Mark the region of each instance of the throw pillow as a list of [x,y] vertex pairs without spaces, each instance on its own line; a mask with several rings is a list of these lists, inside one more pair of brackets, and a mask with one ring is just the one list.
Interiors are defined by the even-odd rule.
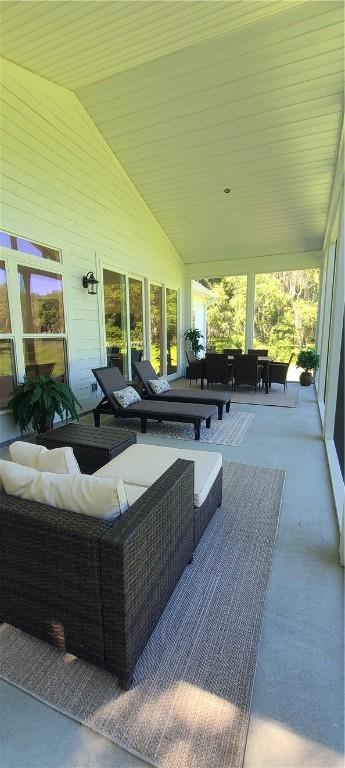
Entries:
[[120,407],[125,408],[132,404],[141,400],[141,398],[137,391],[133,387],[129,386],[119,390],[113,392],[113,395]]
[[41,453],[48,451],[45,447],[32,443],[18,440],[12,443],[9,447],[9,451],[12,461],[16,463],[27,467],[38,468],[38,459]]
[[167,391],[171,390],[170,384],[169,383],[167,379],[163,377],[160,377],[160,378],[148,381],[150,387],[154,393],[155,394],[160,394]]
[[49,450],[43,447],[43,451],[38,456],[37,465],[35,468],[42,472],[49,472],[57,474],[80,474],[80,469],[72,448],[70,447],[61,447]]
[[113,520],[128,509],[127,495],[123,481],[80,474],[63,475],[54,473],[44,472],[8,461],[0,460],[0,475],[6,493],[32,501],[52,506],[56,508],[78,513],[106,520]]

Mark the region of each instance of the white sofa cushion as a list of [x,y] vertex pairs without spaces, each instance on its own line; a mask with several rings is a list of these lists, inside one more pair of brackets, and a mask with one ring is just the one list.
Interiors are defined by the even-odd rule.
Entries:
[[146,492],[147,488],[143,486],[128,484],[130,483],[125,483],[124,486],[126,491],[128,503],[129,507],[130,507]]
[[16,463],[27,467],[38,468],[38,459],[41,453],[47,451],[45,447],[32,443],[18,440],[9,445],[9,452],[12,461]]
[[80,469],[71,447],[61,447],[49,450],[46,447],[23,441],[16,441],[9,446],[9,450],[12,461],[18,464],[36,469],[40,471],[49,472],[60,474],[80,474]]
[[148,380],[148,383],[153,393],[157,394],[157,395],[165,392],[171,390],[171,387],[168,381],[165,377],[161,377],[156,379]]
[[131,386],[127,386],[122,389],[117,391],[113,391],[113,395],[116,400],[120,406],[120,407],[125,408],[132,404],[141,400],[141,398],[137,391]]
[[62,509],[106,520],[113,520],[128,508],[127,495],[123,481],[118,479],[101,478],[80,474],[60,474],[44,472],[8,461],[0,460],[0,476],[6,493],[37,502],[50,505],[58,509]]
[[194,484],[194,506],[199,507],[203,504],[222,466],[222,456],[219,452],[211,451],[201,451],[140,444],[134,444],[94,473],[98,477],[116,478],[121,477],[125,482],[145,487],[149,487],[179,458],[193,461],[195,465]]

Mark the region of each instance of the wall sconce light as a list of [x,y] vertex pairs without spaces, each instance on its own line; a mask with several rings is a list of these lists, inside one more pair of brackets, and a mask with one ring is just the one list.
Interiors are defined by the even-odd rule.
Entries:
[[95,278],[94,274],[91,270],[87,275],[83,277],[83,287],[88,289],[88,293],[92,295],[93,295],[97,294],[97,287],[99,283],[99,281]]

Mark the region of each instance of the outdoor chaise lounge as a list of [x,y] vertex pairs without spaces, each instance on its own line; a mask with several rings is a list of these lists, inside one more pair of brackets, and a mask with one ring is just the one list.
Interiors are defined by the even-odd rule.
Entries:
[[188,403],[193,403],[218,406],[218,419],[222,419],[224,407],[226,407],[226,411],[229,412],[231,399],[230,393],[225,391],[212,392],[200,390],[192,390],[187,388],[175,389],[170,389],[159,394],[154,393],[149,383],[150,380],[156,380],[159,378],[152,365],[149,361],[141,361],[132,364],[145,389],[147,396],[150,400],[154,400],[179,403],[181,402]]
[[94,410],[94,422],[96,427],[100,427],[100,417],[102,413],[112,414],[116,417],[140,419],[142,433],[146,432],[148,419],[161,422],[168,421],[194,424],[195,441],[200,439],[200,428],[203,421],[208,429],[211,424],[211,419],[216,413],[215,405],[194,403],[178,402],[174,403],[157,401],[140,400],[126,407],[121,407],[112,393],[126,388],[126,383],[119,369],[115,367],[103,367],[96,369],[92,369],[93,373],[103,392],[104,396],[102,400]]

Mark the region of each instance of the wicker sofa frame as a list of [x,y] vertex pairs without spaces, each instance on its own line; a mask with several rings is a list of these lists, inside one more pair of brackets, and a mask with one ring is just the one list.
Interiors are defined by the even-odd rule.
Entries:
[[[186,565],[191,561],[195,544],[194,477],[194,463],[179,459],[134,503],[129,514],[108,522],[20,499],[0,491],[0,619],[58,647],[108,670],[116,675],[122,688],[130,688],[136,663]],[[212,490],[200,511],[198,533],[210,517],[215,500]]]

